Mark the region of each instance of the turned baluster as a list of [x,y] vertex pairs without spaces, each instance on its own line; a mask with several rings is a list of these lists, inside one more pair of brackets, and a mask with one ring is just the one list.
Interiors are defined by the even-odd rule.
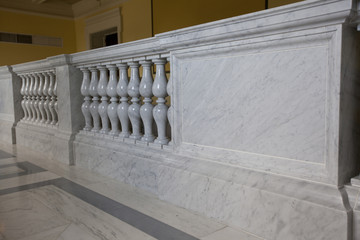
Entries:
[[119,119],[117,114],[118,100],[118,96],[116,91],[117,85],[117,69],[116,65],[112,64],[110,65],[106,65],[109,70],[110,74],[109,81],[106,91],[107,95],[111,97],[110,100],[111,103],[108,105],[107,112],[109,118],[111,123],[111,130],[109,134],[113,136],[117,136],[120,133],[119,128]]
[[33,74],[30,74],[31,79],[31,83],[29,91],[30,91],[31,97],[30,105],[32,113],[32,117],[31,122],[35,122],[37,118],[37,112],[35,107],[36,103],[36,94],[34,90],[36,86],[35,83],[36,85],[35,76],[34,78]]
[[98,93],[101,97],[101,103],[100,103],[98,108],[99,114],[101,118],[102,128],[99,132],[105,134],[110,131],[109,124],[109,120],[107,112],[108,102],[108,98],[106,90],[107,89],[108,79],[108,71],[106,67],[104,66],[99,66],[97,67],[100,71],[100,77],[97,89]]
[[34,107],[36,112],[36,116],[37,116],[35,120],[36,123],[40,123],[41,117],[39,105],[40,100],[40,96],[38,94],[38,90],[40,81],[36,73],[33,73],[32,76],[33,76],[35,80],[34,89],[33,87],[34,103]]
[[129,137],[130,134],[129,129],[129,123],[128,110],[129,106],[128,101],[128,94],[127,92],[129,80],[128,79],[128,65],[125,63],[119,63],[121,64],[117,64],[118,70],[119,68],[119,81],[117,85],[116,91],[119,96],[121,97],[120,99],[120,103],[117,108],[117,113],[119,120],[120,118],[121,126],[121,133],[119,137],[125,138]]
[[45,112],[45,117],[44,122],[45,124],[49,124],[51,121],[51,115],[49,107],[50,100],[50,96],[48,92],[49,84],[49,75],[45,72],[42,73],[44,80],[44,84],[42,92],[44,97],[44,104],[43,104]]
[[[169,107],[167,113],[167,117],[169,122],[170,128],[171,130],[173,126],[172,125],[173,111],[173,107],[171,103],[172,91],[172,79],[171,72],[170,74],[167,86],[167,93],[169,97],[169,99],[168,103]],[[169,62],[169,59],[168,60]],[[171,142],[171,139],[170,140]]]
[[57,115],[55,109],[55,105],[56,99],[54,91],[55,85],[55,77],[54,73],[50,71],[50,72],[46,73],[49,75],[49,86],[48,93],[51,97],[51,101],[49,103],[49,107],[51,115],[51,120],[50,124],[53,125],[55,125],[57,121]]
[[85,119],[85,127],[82,129],[89,132],[92,128],[92,118],[90,110],[91,100],[89,89],[90,87],[90,72],[87,67],[83,67],[79,70],[81,70],[83,74],[83,79],[81,87],[81,93],[84,97],[84,102],[82,105],[81,109]]
[[92,116],[93,122],[93,127],[91,131],[94,132],[99,132],[100,128],[101,130],[100,121],[100,117],[98,109],[99,105],[99,97],[97,89],[98,85],[98,71],[96,67],[90,67],[89,69],[91,72],[91,78],[89,90],[90,95],[94,98],[92,98],[92,102],[90,105],[90,112]]
[[57,94],[58,78],[57,80],[55,73],[54,75],[54,87],[53,92],[55,101],[54,103],[54,107],[56,115],[55,125],[56,125],[60,124],[58,123],[59,119],[58,104],[57,98]]
[[27,111],[25,105],[26,97],[25,93],[26,81],[25,76],[21,75],[19,75],[22,81],[22,86],[20,92],[20,93],[23,97],[23,101],[22,99],[21,104],[24,114],[24,118],[23,116],[22,121],[26,119],[27,119]]
[[31,98],[30,95],[30,90],[31,78],[27,75],[25,75],[26,81],[25,92],[26,98],[25,105],[27,113],[27,118],[25,118],[26,121],[30,121],[32,118],[32,113],[30,103],[31,100],[29,99]]
[[152,90],[154,95],[158,98],[157,103],[153,110],[153,114],[157,127],[158,133],[158,137],[154,140],[155,143],[164,145],[170,142],[166,135],[167,114],[168,108],[165,104],[166,90],[167,80],[165,70],[166,59],[156,59],[152,61],[156,64],[156,76],[153,85]]
[[139,90],[140,79],[139,74],[139,63],[137,62],[130,62],[129,65],[131,70],[131,74],[130,81],[128,87],[128,95],[133,98],[130,99],[132,103],[129,107],[128,112],[132,127],[132,133],[130,136],[130,138],[137,140],[141,139],[140,128],[140,123],[141,125],[140,119]]
[[140,84],[140,90],[139,88],[140,93],[144,98],[143,102],[145,103],[141,106],[140,111],[141,118],[144,124],[144,135],[141,139],[142,141],[149,142],[153,142],[155,138],[152,132],[153,118],[152,112],[153,110],[153,106],[151,103],[152,101],[151,97],[153,96],[152,93],[152,88],[153,80],[151,70],[152,62],[150,61],[142,61],[141,64],[143,68],[143,75]]
[[36,73],[37,77],[39,80],[39,84],[37,93],[39,98],[38,106],[39,108],[40,113],[40,117],[39,122],[43,124],[46,122],[46,115],[44,107],[44,98],[43,91],[44,79],[42,73]]

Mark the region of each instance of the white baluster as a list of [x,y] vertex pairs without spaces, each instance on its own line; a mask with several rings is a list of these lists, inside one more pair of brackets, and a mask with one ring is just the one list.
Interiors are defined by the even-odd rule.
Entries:
[[30,99],[29,103],[31,112],[31,117],[30,121],[33,122],[36,120],[36,113],[34,105],[35,103],[35,97],[33,93],[34,86],[35,82],[35,78],[31,75],[33,74],[29,74],[30,80],[31,80],[29,89]]
[[34,79],[33,92],[32,90],[33,98],[33,102],[34,110],[36,114],[34,115],[36,116],[34,120],[35,123],[38,123],[40,118],[40,113],[38,105],[39,101],[39,96],[37,94],[38,87],[39,83],[39,81],[36,75],[36,74],[33,73],[31,74]]
[[[171,130],[173,126],[172,127],[173,115],[173,107],[171,103],[172,99],[171,100],[172,96],[172,77],[170,72],[170,75],[167,86],[167,91],[169,98],[169,103],[168,101],[169,108],[167,114],[168,119],[170,127]],[[171,143],[171,138],[170,141]],[[169,59],[168,60],[169,62]]]
[[165,105],[166,89],[167,82],[165,70],[166,59],[156,59],[152,61],[156,64],[156,75],[152,89],[153,93],[159,99],[155,102],[159,103],[154,107],[153,112],[154,118],[156,123],[158,132],[158,136],[154,142],[163,145],[168,144],[169,140],[166,135],[167,113],[168,107]]
[[26,81],[25,76],[21,75],[18,76],[21,78],[22,82],[22,86],[20,92],[20,93],[23,97],[23,101],[22,99],[21,104],[24,114],[24,116],[21,121],[25,120],[26,118],[27,120],[27,113],[28,115],[25,105],[26,97],[25,93]]
[[53,125],[55,125],[57,121],[57,115],[55,110],[55,106],[56,98],[54,93],[55,83],[55,77],[54,73],[50,71],[51,72],[47,72],[47,73],[49,76],[50,83],[49,84],[48,94],[51,96],[51,100],[49,104],[49,107],[51,115],[51,120],[50,124]]
[[115,136],[119,135],[120,131],[119,130],[119,119],[117,114],[118,100],[118,96],[116,91],[117,85],[117,69],[116,65],[112,64],[111,65],[107,65],[107,69],[108,67],[110,73],[109,82],[107,86],[106,92],[109,97],[110,95],[111,99],[110,100],[111,104],[108,105],[107,112],[109,118],[111,123],[111,130],[109,134],[113,136]]
[[98,93],[101,97],[101,102],[98,108],[99,114],[101,118],[102,126],[102,130],[101,128],[100,133],[106,134],[110,131],[109,124],[109,120],[107,112],[108,102],[107,92],[106,92],[108,81],[108,71],[106,67],[104,66],[99,66],[97,67],[100,71],[100,77],[97,90],[98,90]]
[[58,125],[59,123],[58,124],[59,116],[58,107],[57,94],[58,78],[57,80],[55,73],[54,76],[54,88],[53,90],[55,103],[54,101],[54,107],[56,115],[55,124],[53,125]]
[[130,136],[130,138],[137,140],[141,139],[140,128],[140,123],[141,125],[140,119],[139,90],[140,79],[139,74],[139,63],[137,62],[130,62],[129,65],[131,69],[131,74],[130,81],[128,87],[128,94],[132,97],[131,100],[132,104],[129,107],[128,112],[132,127],[132,133]]
[[128,81],[128,65],[125,63],[121,63],[116,65],[119,69],[119,81],[117,85],[116,91],[119,96],[121,97],[120,99],[120,103],[117,108],[117,113],[121,123],[121,134],[118,136],[124,138],[128,138],[130,134],[129,129],[129,123],[128,110],[129,106],[128,101],[128,94],[127,92],[129,79]]
[[51,121],[51,115],[49,107],[50,100],[50,96],[48,92],[49,84],[49,75],[45,72],[42,73],[42,74],[44,78],[44,84],[42,92],[44,97],[44,105],[45,115],[45,119],[44,123],[47,124],[49,124]]
[[144,98],[143,102],[145,103],[141,106],[140,111],[141,118],[144,124],[144,135],[141,139],[142,141],[149,142],[153,142],[155,138],[152,132],[153,118],[152,112],[153,110],[153,106],[151,103],[152,101],[151,97],[153,96],[152,93],[152,88],[153,80],[151,70],[152,62],[150,61],[142,61],[141,64],[143,68],[143,75],[140,84],[140,90],[139,88],[140,93]]
[[46,119],[46,115],[44,107],[44,100],[43,91],[44,79],[42,73],[36,73],[37,76],[39,80],[39,85],[37,93],[39,98],[38,106],[39,108],[40,114],[40,118],[39,122],[43,124],[45,123]]
[[94,98],[92,98],[92,102],[90,105],[90,110],[93,120],[93,125],[94,125],[91,131],[94,132],[99,132],[101,128],[100,123],[100,116],[98,111],[99,103],[99,96],[97,91],[98,81],[98,71],[96,67],[90,67],[89,69],[91,72],[91,80],[89,90],[90,95]]
[[82,105],[81,109],[85,119],[85,126],[83,130],[88,131],[90,131],[92,128],[92,118],[90,110],[91,99],[89,90],[90,86],[90,72],[86,67],[82,67],[80,70],[82,71],[83,75],[83,81],[81,87],[81,93],[84,97],[84,102]]
[[25,105],[27,113],[27,118],[24,120],[29,121],[32,119],[32,115],[30,103],[31,99],[30,95],[30,91],[31,77],[30,79],[29,75],[25,75],[26,81],[25,92],[26,98]]

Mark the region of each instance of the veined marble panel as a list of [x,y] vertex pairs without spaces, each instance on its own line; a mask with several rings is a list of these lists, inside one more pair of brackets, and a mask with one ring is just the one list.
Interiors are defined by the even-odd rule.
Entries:
[[48,208],[38,200],[34,199],[30,193],[28,191],[24,192],[19,192],[0,196],[0,218],[2,227],[0,231],[4,235],[6,239],[18,239],[57,227],[67,225],[69,222]]
[[297,49],[288,49],[281,51],[267,51],[260,53],[242,55],[242,52],[234,53],[222,57],[210,58],[187,59],[180,63],[181,68],[182,92],[182,139],[183,143],[199,145],[291,159],[308,161],[318,163],[324,163],[325,151],[326,125],[325,113],[328,55],[327,45]]

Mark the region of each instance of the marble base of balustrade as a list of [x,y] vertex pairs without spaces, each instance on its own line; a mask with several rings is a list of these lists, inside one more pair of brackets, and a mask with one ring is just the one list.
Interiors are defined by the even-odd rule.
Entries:
[[15,139],[15,135],[13,125],[13,121],[9,121],[0,119],[0,142],[8,143],[9,144],[13,144]]
[[40,155],[44,157],[48,158],[68,164],[72,164],[72,136],[70,133],[62,132],[58,130],[57,126],[48,125],[46,126],[39,126],[22,122],[17,123],[16,132],[17,146],[20,150],[23,147],[33,150]]
[[[156,194],[160,199],[222,221],[231,226],[237,227],[268,239],[347,239],[352,233],[348,214],[349,206],[343,203],[349,196],[349,202],[354,211],[354,224],[358,224],[360,220],[359,201],[356,196],[360,193],[360,188],[355,186],[349,186],[339,189],[334,186],[253,170],[175,154],[170,147],[166,147],[160,151],[153,146],[144,147],[142,143],[136,144],[117,139],[112,139],[102,136],[82,132],[75,137],[74,146],[75,161],[77,166],[84,167],[98,173]],[[354,235],[359,234],[359,228],[354,226]]]

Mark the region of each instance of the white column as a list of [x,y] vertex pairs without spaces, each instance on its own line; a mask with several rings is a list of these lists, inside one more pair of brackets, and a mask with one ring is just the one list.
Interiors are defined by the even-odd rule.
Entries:
[[42,73],[36,73],[37,77],[39,80],[39,84],[37,93],[39,98],[38,107],[39,107],[40,115],[40,123],[43,124],[46,122],[46,115],[44,105],[44,97],[43,93],[44,79]]
[[[167,113],[168,121],[169,121],[170,129],[172,129],[173,125],[172,127],[173,119],[172,120],[173,116],[173,107],[171,102],[172,100],[172,80],[171,71],[170,74],[169,80],[167,86],[167,91],[169,98],[169,103],[168,101],[169,108]],[[167,59],[168,61],[169,63],[169,59]],[[171,142],[171,139],[170,140]]]
[[51,120],[50,124],[53,125],[55,125],[57,121],[57,115],[55,110],[55,106],[56,98],[54,93],[55,81],[55,75],[52,71],[46,73],[49,75],[50,82],[49,85],[48,93],[51,97],[51,101],[49,103],[49,107],[51,115]]
[[27,114],[28,114],[25,106],[26,98],[25,92],[26,82],[25,76],[21,75],[19,75],[22,81],[22,86],[20,92],[20,93],[23,97],[23,101],[22,99],[21,104],[24,114],[24,116],[22,120],[28,119],[27,118]]
[[40,112],[38,106],[39,99],[37,94],[38,86],[38,79],[36,75],[37,74],[32,73],[31,75],[34,80],[34,82],[32,92],[33,96],[32,97],[33,101],[33,105],[35,113],[35,115],[34,122],[37,123],[39,121],[40,117]]
[[115,136],[119,135],[120,131],[119,130],[119,119],[117,114],[118,102],[118,96],[116,91],[117,85],[117,69],[116,65],[112,64],[106,66],[109,70],[110,74],[109,81],[106,91],[107,95],[111,97],[110,100],[111,103],[108,105],[107,112],[109,118],[111,123],[111,130],[109,134],[113,136]]
[[153,93],[159,99],[155,102],[159,103],[154,107],[153,112],[154,118],[156,123],[158,132],[158,136],[154,142],[163,145],[168,144],[169,140],[166,135],[167,114],[168,108],[165,104],[166,91],[167,81],[165,70],[166,59],[160,59],[154,59],[153,61],[156,65],[156,75],[152,89]]
[[152,94],[152,90],[153,80],[151,70],[152,62],[150,61],[142,61],[141,64],[143,68],[143,75],[140,84],[140,88],[139,90],[142,97],[144,97],[143,104],[140,109],[140,113],[144,126],[144,135],[141,139],[142,141],[149,142],[153,142],[155,138],[152,132],[153,118],[153,105],[151,104],[152,100],[151,97],[153,96]]
[[90,88],[90,72],[87,67],[83,67],[79,70],[81,70],[83,74],[83,79],[81,87],[81,93],[84,97],[84,102],[82,105],[81,109],[85,119],[85,127],[82,129],[89,132],[92,128],[92,118],[90,110],[91,99],[89,90]]
[[54,80],[55,80],[53,92],[54,94],[54,101],[55,99],[54,107],[56,115],[55,125],[56,125],[60,124],[58,123],[59,115],[58,107],[57,92],[58,80],[55,74],[54,75]]
[[101,118],[102,128],[99,132],[105,134],[110,131],[109,124],[109,120],[107,112],[108,102],[108,98],[106,90],[107,90],[108,78],[108,71],[106,67],[104,66],[99,66],[97,67],[100,71],[100,77],[97,89],[98,93],[101,97],[101,103],[100,103],[98,108],[99,114]]
[[24,120],[29,121],[32,119],[32,113],[30,103],[31,99],[30,94],[30,88],[31,80],[30,76],[26,74],[25,76],[26,80],[25,92],[26,98],[25,104],[26,110],[28,114],[27,113],[27,118]]
[[119,96],[121,97],[120,99],[120,103],[117,108],[117,114],[120,120],[121,124],[121,133],[119,137],[125,138],[129,137],[130,134],[129,129],[129,123],[128,110],[129,106],[128,101],[128,91],[127,93],[129,80],[128,79],[128,65],[125,63],[119,63],[121,64],[117,64],[118,70],[119,68],[119,81],[117,85],[116,91]]
[[128,93],[131,98],[132,103],[129,107],[128,112],[132,127],[132,133],[130,136],[130,138],[137,140],[141,139],[140,127],[141,123],[140,115],[139,94],[139,86],[140,82],[139,71],[139,63],[137,62],[130,62],[129,65],[131,69],[131,74],[130,81],[128,87]]
[[44,83],[43,90],[44,100],[44,108],[46,117],[45,118],[45,124],[49,124],[51,121],[51,115],[49,107],[50,100],[50,96],[48,92],[49,84],[49,75],[45,72],[42,73],[42,74],[44,78]]
[[98,111],[99,101],[99,96],[97,91],[98,81],[98,71],[96,67],[90,67],[89,69],[91,72],[91,80],[89,90],[90,95],[94,98],[92,98],[92,102],[90,105],[90,110],[93,120],[93,125],[94,125],[91,131],[94,132],[99,132],[101,128],[100,124],[100,116]]

